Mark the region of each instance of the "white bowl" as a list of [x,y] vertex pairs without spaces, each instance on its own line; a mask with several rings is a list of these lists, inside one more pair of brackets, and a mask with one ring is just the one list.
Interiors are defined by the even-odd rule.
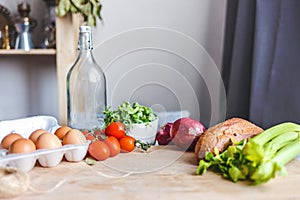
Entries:
[[128,133],[128,135],[134,137],[135,139],[145,143],[154,144],[156,135],[158,128],[158,117],[157,119],[149,123],[132,124],[132,126]]

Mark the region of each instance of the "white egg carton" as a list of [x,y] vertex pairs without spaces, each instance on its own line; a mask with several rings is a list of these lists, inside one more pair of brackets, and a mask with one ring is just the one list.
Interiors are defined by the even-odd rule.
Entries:
[[[0,149],[0,167],[4,167],[8,166],[15,167],[20,170],[24,172],[28,172],[35,166],[37,161],[43,167],[54,167],[58,165],[64,158],[70,162],[77,162],[83,160],[87,153],[89,142],[83,144],[65,145],[59,148],[51,149],[43,149],[37,150],[31,153],[17,154],[7,154],[7,150],[3,149]],[[32,117],[13,120],[4,121],[0,122],[0,142],[3,137],[12,132],[16,132],[20,134],[25,138],[28,138],[31,133],[35,130],[41,128],[53,133],[60,127],[57,122],[56,118],[49,116],[36,116]]]

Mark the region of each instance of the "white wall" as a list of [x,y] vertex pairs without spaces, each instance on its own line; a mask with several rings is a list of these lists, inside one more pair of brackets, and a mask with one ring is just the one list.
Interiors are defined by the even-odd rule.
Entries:
[[[163,0],[103,0],[103,23],[98,21],[98,25],[93,33],[96,59],[107,75],[109,104],[115,107],[124,100],[137,101],[148,106],[152,106],[155,110],[160,112],[169,111],[188,110],[193,118],[199,119],[208,125],[214,112],[219,120],[223,116],[219,106],[219,94],[211,94],[218,90],[219,70],[221,66],[226,0],[189,0],[185,1]],[[212,79],[215,83],[210,83]]]
[[126,31],[138,28],[147,27],[157,27],[170,29],[185,34],[195,40],[207,50],[219,68],[221,65],[222,50],[226,5],[226,0],[188,0],[184,1],[174,0],[102,0],[103,4],[102,12],[103,20],[102,22],[98,22],[97,28],[94,32],[94,44],[96,46],[114,36]]
[[[192,117],[200,119],[205,123],[209,123],[212,109],[219,97],[209,91],[219,89],[212,86],[208,82],[214,79],[218,82],[215,72],[210,70],[221,66],[226,0],[188,0],[184,1],[164,0],[103,0],[103,6],[102,10],[103,22],[98,22],[97,28],[93,32],[96,59],[106,73],[108,85],[108,96],[109,104],[115,106],[124,100],[137,101],[148,106],[152,106],[157,111],[166,111],[189,110]],[[37,57],[28,57],[0,56],[0,90],[5,99],[0,98],[0,119],[31,115],[40,113],[58,116],[58,110],[56,91],[55,62],[53,58]],[[36,18],[43,15],[42,11],[35,6],[37,2],[41,5],[41,0],[28,0],[33,6],[32,16]],[[10,7],[15,7],[19,1],[0,0],[0,4],[4,3]],[[39,71],[39,77],[35,76],[36,71]],[[8,87],[4,87],[5,83],[10,83]],[[7,98],[14,99],[9,101]]]
[[52,115],[58,118],[57,83],[55,65],[55,56],[4,56],[0,55],[0,90],[1,94],[0,103],[0,120],[11,119],[36,115],[43,114]]

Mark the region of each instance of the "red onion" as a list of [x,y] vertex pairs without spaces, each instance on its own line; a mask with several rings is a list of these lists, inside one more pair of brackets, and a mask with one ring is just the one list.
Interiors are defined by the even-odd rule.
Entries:
[[171,142],[170,131],[173,124],[174,123],[168,123],[164,125],[158,130],[158,131],[156,135],[156,140],[157,140],[159,145],[166,145],[170,143]]
[[185,117],[186,118],[182,118],[178,119],[174,122],[170,132],[170,135],[174,144],[181,148],[185,150],[190,150],[190,151],[194,150],[197,141],[202,134],[206,130],[203,124],[196,120],[191,118]]

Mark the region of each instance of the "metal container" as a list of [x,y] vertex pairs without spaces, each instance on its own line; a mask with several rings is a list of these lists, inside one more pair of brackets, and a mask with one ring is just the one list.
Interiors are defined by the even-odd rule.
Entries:
[[18,9],[20,16],[20,17],[16,19],[15,23],[15,27],[18,34],[16,39],[15,48],[16,49],[23,49],[27,51],[33,48],[34,48],[31,36],[31,31],[36,27],[37,23],[37,21],[29,17],[29,14],[31,10],[29,4],[24,2],[18,5]]

